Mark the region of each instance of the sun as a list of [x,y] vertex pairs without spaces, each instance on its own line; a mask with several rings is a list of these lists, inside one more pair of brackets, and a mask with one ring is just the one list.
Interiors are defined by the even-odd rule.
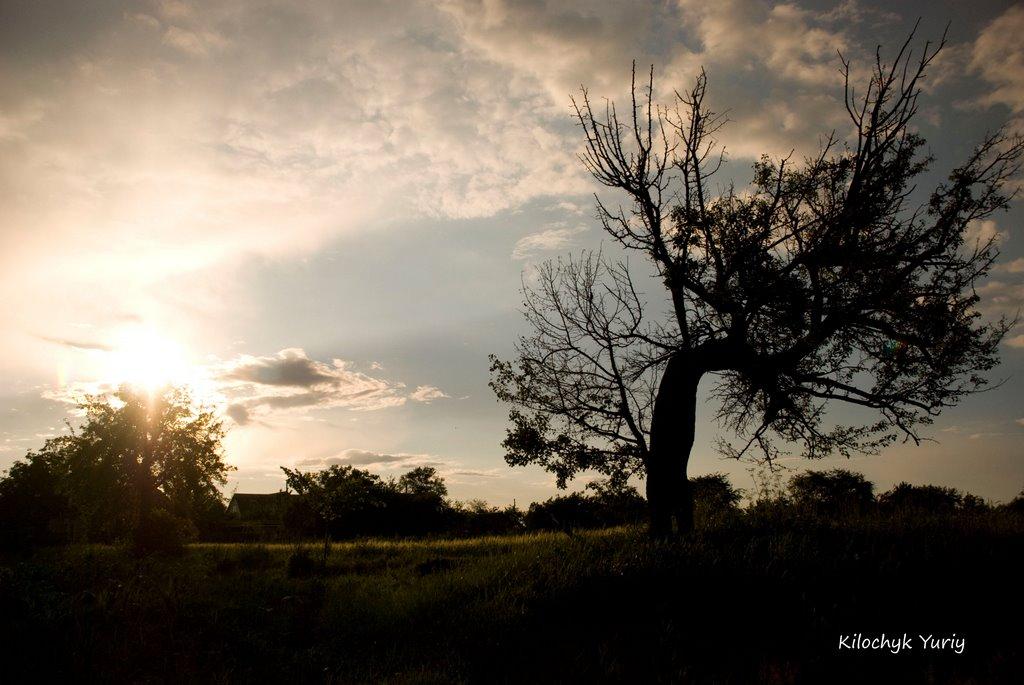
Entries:
[[189,384],[194,374],[194,369],[188,360],[185,350],[181,345],[150,327],[137,326],[123,329],[116,337],[111,349],[105,355],[105,369],[102,376],[105,381],[117,385],[127,384],[152,393],[165,386]]

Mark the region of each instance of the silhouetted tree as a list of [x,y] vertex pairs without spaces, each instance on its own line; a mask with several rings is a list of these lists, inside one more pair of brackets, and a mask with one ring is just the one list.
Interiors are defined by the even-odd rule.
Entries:
[[347,465],[334,465],[318,472],[304,472],[283,467],[287,486],[301,496],[292,504],[285,518],[286,525],[296,534],[317,534],[324,536],[326,551],[331,537],[340,538],[364,535],[420,535],[443,532],[451,526],[454,512],[446,500],[447,488],[444,480],[433,467],[417,467],[396,479],[385,480],[373,473]]
[[224,507],[219,489],[231,467],[224,462],[221,448],[222,424],[213,412],[196,406],[183,389],[166,388],[152,394],[140,392],[126,386],[109,396],[89,396],[80,403],[85,421],[66,435],[48,439],[38,452],[29,452],[24,462],[14,465],[0,487],[1,509],[6,510],[8,496],[33,497],[40,516],[48,517],[36,523],[67,539],[82,541],[106,541],[130,537],[141,550],[175,544],[197,523]]
[[66,466],[52,453],[45,450],[38,452],[30,452],[25,459],[14,463],[0,482],[0,547],[28,547],[38,544],[50,544],[68,540],[72,515],[69,500],[62,482],[66,474]]
[[433,467],[424,466],[415,468],[400,477],[397,486],[400,492],[422,498],[432,498],[442,502],[447,496],[448,492],[444,480],[437,474],[437,470]]
[[[899,437],[919,442],[920,432],[940,411],[983,387],[1009,323],[981,321],[975,285],[987,274],[999,251],[993,239],[966,245],[967,227],[1008,206],[1005,181],[1019,170],[1024,142],[999,132],[990,136],[921,203],[913,203],[914,180],[932,161],[913,125],[923,76],[942,44],[912,56],[912,34],[890,65],[878,56],[866,87],[856,95],[846,59],[846,108],[853,127],[848,141],[829,135],[816,156],[801,161],[763,157],[754,166],[752,189],[739,193],[730,185],[716,195],[709,182],[723,161],[714,136],[726,120],[705,106],[707,80],[703,72],[670,109],[652,103],[653,76],[639,95],[634,80],[632,106],[623,120],[613,103],[597,114],[585,89],[575,111],[587,141],[582,160],[597,182],[623,193],[630,209],[616,208],[596,198],[603,229],[627,250],[642,254],[656,269],[671,308],[665,317],[648,316],[627,264],[592,254],[544,264],[524,291],[524,313],[534,332],[518,341],[515,364],[492,358],[492,385],[499,399],[511,403],[511,426],[503,443],[509,465],[539,464],[555,474],[560,485],[587,468],[614,477],[645,473],[652,533],[661,536],[692,527],[692,495],[685,472],[694,440],[697,390],[704,377],[714,377],[719,421],[741,438],[737,444],[720,441],[720,450],[735,458],[753,455],[770,462],[789,444],[801,445],[807,458],[877,451]],[[876,411],[878,418],[864,425],[836,426],[825,423],[827,409],[837,400]]]
[[986,512],[991,509],[990,503],[983,498],[970,493],[964,493],[960,504],[960,508],[965,511],[976,513]]
[[964,496],[959,490],[949,487],[930,485],[915,486],[906,482],[902,482],[879,496],[879,504],[886,510],[893,512],[936,513],[952,513],[963,505]]
[[482,500],[476,499],[465,502],[457,502],[452,505],[455,533],[472,536],[504,534],[521,532],[525,525],[523,512],[514,505],[510,505],[503,508],[490,505]]
[[874,484],[866,479],[862,474],[839,468],[828,471],[808,471],[793,476],[789,482],[789,495],[795,505],[811,513],[831,515],[864,513],[875,503]]
[[1024,489],[1016,497],[1005,505],[1004,506],[1006,510],[1012,512],[1010,513],[1024,514]]
[[316,514],[320,531],[326,536],[349,536],[368,533],[379,521],[379,515],[387,504],[387,484],[376,474],[347,465],[333,465],[328,468],[317,472],[304,472],[281,467],[286,476],[286,486],[295,491]]

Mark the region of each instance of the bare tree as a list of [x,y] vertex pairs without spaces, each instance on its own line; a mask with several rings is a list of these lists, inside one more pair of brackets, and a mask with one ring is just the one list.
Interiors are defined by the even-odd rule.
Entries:
[[[921,79],[945,40],[912,53],[913,32],[890,65],[878,53],[864,94],[854,93],[849,62],[840,55],[845,81],[845,104],[853,127],[847,143],[832,133],[812,159],[761,159],[755,166],[752,192],[711,191],[709,180],[721,167],[724,153],[714,139],[726,119],[705,106],[705,73],[668,109],[652,102],[653,74],[639,95],[634,76],[631,111],[623,123],[611,102],[598,117],[585,89],[574,106],[587,141],[582,161],[597,181],[624,194],[628,210],[596,201],[603,229],[628,251],[641,252],[653,265],[665,289],[668,315],[648,322],[627,265],[591,254],[542,266],[536,284],[525,285],[525,314],[534,332],[519,341],[515,363],[492,359],[492,386],[500,399],[513,404],[505,447],[510,465],[537,463],[557,474],[560,486],[584,468],[618,478],[644,473],[654,535],[692,527],[692,501],[685,470],[694,439],[698,384],[712,375],[719,422],[738,436],[738,443],[719,441],[725,455],[771,460],[795,444],[811,459],[831,454],[873,453],[897,439],[921,442],[921,429],[945,408],[987,385],[983,374],[997,363],[998,344],[1013,322],[985,322],[978,313],[976,287],[999,253],[994,238],[967,245],[967,226],[1009,206],[1005,182],[1020,170],[1024,141],[999,131],[985,138],[972,155],[920,204],[913,204],[914,180],[932,161],[911,123],[918,109]],[[826,410],[837,400],[874,410],[876,420],[846,427],[827,421]]]

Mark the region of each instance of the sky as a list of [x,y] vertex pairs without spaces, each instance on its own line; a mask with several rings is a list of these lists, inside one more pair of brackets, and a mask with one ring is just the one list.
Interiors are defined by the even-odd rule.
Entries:
[[[537,468],[508,468],[501,447],[508,413],[488,389],[488,354],[510,358],[516,337],[527,332],[519,312],[521,280],[542,260],[586,248],[614,249],[594,221],[592,182],[577,159],[583,139],[571,116],[570,98],[584,84],[593,97],[624,100],[633,59],[656,70],[655,97],[664,102],[706,68],[711,106],[731,119],[721,137],[737,187],[750,182],[750,164],[761,155],[812,154],[828,132],[849,135],[837,51],[862,75],[879,43],[891,54],[921,16],[920,37],[937,39],[949,23],[948,44],[928,74],[917,124],[936,160],[921,184],[934,187],[990,129],[1024,126],[1024,7],[1012,2],[764,2],[756,0],[633,2],[564,2],[487,0],[308,2],[254,0],[1,2],[0,25],[0,470],[75,421],[73,398],[124,383],[184,383],[225,417],[225,458],[236,467],[227,492],[271,492],[284,486],[279,466],[315,469],[339,462],[392,476],[424,463],[440,469],[454,498],[525,503],[554,495],[554,478]],[[863,472],[883,490],[900,481],[954,486],[996,500],[1009,500],[1024,487],[1024,325],[1009,334],[991,378],[1003,384],[948,411],[925,434],[935,442],[896,445],[877,456],[810,463],[795,455],[782,464],[789,469],[845,467]],[[1024,303],[1024,202],[971,229],[979,236],[997,234],[1004,256],[979,291],[986,316],[1014,315]],[[742,489],[756,485],[747,467],[716,455],[714,406],[702,400],[690,475],[724,471]]]

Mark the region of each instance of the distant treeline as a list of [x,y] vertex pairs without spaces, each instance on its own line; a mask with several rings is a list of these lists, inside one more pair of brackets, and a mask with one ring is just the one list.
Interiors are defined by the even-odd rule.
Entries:
[[[432,467],[419,467],[396,479],[386,480],[375,474],[349,466],[334,466],[323,471],[306,473],[285,469],[288,487],[296,493],[282,510],[280,533],[289,538],[324,537],[339,539],[356,537],[473,536],[556,530],[570,533],[575,530],[643,523],[647,517],[647,501],[634,487],[623,482],[600,480],[589,483],[584,491],[556,496],[523,509],[515,506],[496,507],[479,500],[460,502],[449,499],[445,481]],[[874,485],[860,474],[842,469],[809,471],[794,475],[776,492],[751,499],[743,506],[744,493],[733,486],[725,474],[717,473],[691,478],[698,526],[739,516],[767,519],[775,518],[825,520],[867,516],[926,516],[994,512],[1024,514],[1024,492],[1008,504],[992,505],[979,497],[948,487],[902,483],[876,496]],[[227,525],[219,533],[244,531],[255,537],[267,533],[267,528]]]
[[[282,493],[279,506],[253,514],[228,511],[225,501],[205,505],[191,521],[190,540],[346,539],[360,537],[478,536],[548,530],[567,531],[641,523],[647,518],[647,502],[632,485],[603,479],[589,484],[585,491],[556,496],[523,509],[515,506],[496,507],[479,500],[461,502],[450,499],[444,478],[432,467],[418,467],[397,478],[386,479],[367,470],[337,465],[314,473],[285,469],[288,494]],[[751,499],[742,507],[743,494],[721,473],[691,478],[698,526],[739,517],[833,520],[857,516],[920,516],[999,511],[1024,515],[1024,493],[1008,504],[993,506],[979,497],[948,487],[902,483],[876,496],[874,485],[858,473],[839,469],[799,473],[771,494]],[[125,539],[129,531],[103,488],[76,487],[77,480],[63,480],[52,473],[45,473],[36,462],[36,469],[14,468],[0,480],[0,536],[5,547],[76,542],[115,542]]]

